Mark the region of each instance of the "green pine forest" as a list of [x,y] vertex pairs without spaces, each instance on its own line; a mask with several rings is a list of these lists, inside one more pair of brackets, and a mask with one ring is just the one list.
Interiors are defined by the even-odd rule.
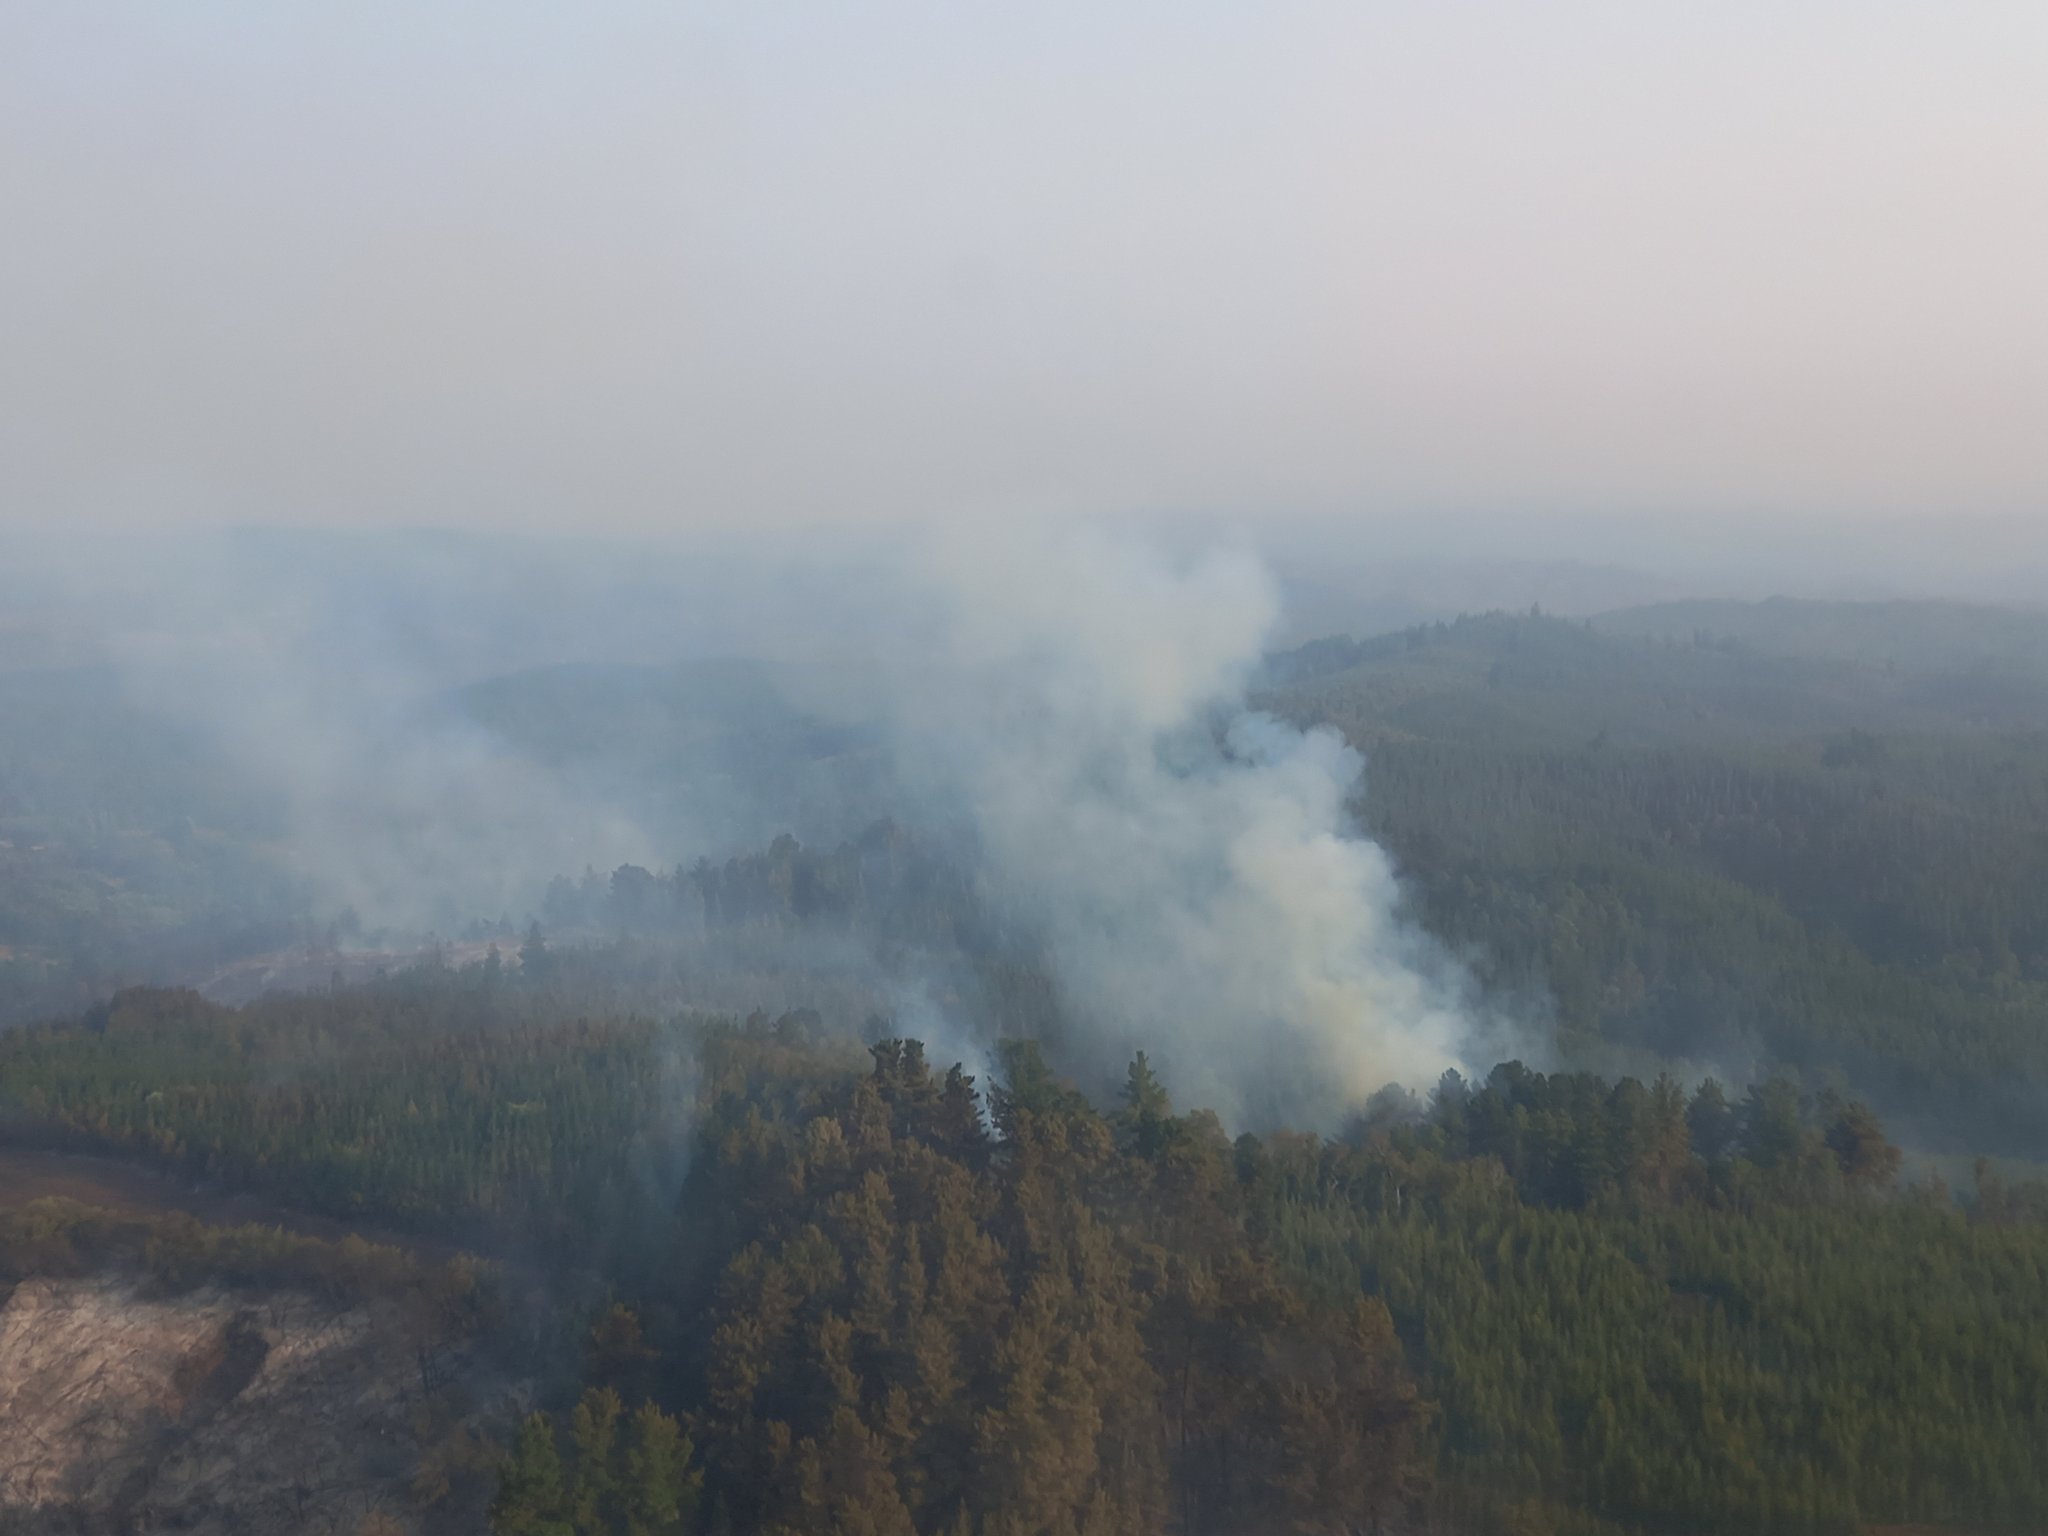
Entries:
[[509,1436],[491,1514],[497,1531],[1134,1531],[1848,1532],[1903,1521],[1960,1531],[2038,1529],[2048,1514],[2048,1190],[1981,1166],[1967,1188],[1900,1179],[1900,1151],[1861,1101],[1773,1077],[1745,1091],[1501,1066],[1482,1083],[1447,1077],[1423,1101],[1386,1094],[1342,1135],[1228,1135],[1212,1114],[1181,1110],[1141,1055],[1118,1090],[1091,1100],[1024,1041],[1006,1043],[987,1083],[890,1036],[862,1046],[811,1014],[661,1018],[599,1005],[575,1014],[565,980],[504,964],[411,973],[375,985],[224,1010],[179,991],[130,992],[78,1022],[13,1031],[0,1050],[17,1135],[125,1154],[317,1210],[465,1237],[522,1273],[551,1267],[564,1367],[555,1400]]
[[[1365,761],[1356,816],[1395,858],[1412,916],[1523,1024],[1527,1059],[1385,1090],[1343,1125],[1227,1127],[1138,1053],[1117,1077],[1074,1073],[1078,1036],[1035,938],[986,897],[970,849],[899,814],[848,837],[774,840],[661,868],[566,871],[517,914],[476,914],[464,951],[228,1007],[183,984],[242,955],[330,946],[342,921],[266,858],[277,820],[174,732],[127,740],[112,701],[90,730],[64,724],[48,678],[0,683],[51,729],[14,734],[0,763],[0,1015],[0,1135],[13,1150],[107,1155],[349,1224],[459,1244],[480,1257],[441,1271],[385,1249],[113,1219],[40,1204],[0,1215],[0,1281],[121,1262],[174,1286],[212,1275],[397,1297],[431,1337],[485,1335],[545,1378],[536,1410],[490,1445],[431,1445],[414,1480],[428,1522],[467,1478],[498,1533],[1168,1536],[1634,1536],[1921,1531],[1963,1536],[2048,1530],[2048,627],[2029,615],[1816,604],[1676,604],[1583,622],[1497,613],[1269,657],[1255,706],[1345,736]],[[600,686],[499,680],[464,703],[544,757],[605,736],[608,698],[645,712],[665,684],[638,674]],[[778,723],[790,782],[885,781],[872,739]],[[987,1060],[960,1066],[897,1014],[914,980]],[[633,744],[651,773],[673,757],[656,709]]]

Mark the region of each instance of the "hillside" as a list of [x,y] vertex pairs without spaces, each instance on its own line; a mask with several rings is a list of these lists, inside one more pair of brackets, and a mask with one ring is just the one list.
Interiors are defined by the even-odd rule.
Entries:
[[1550,1019],[1566,1061],[1677,1060],[1741,1076],[1779,1064],[1844,1075],[1928,1145],[2043,1154],[2039,1096],[2048,1076],[2048,710],[2048,668],[2027,669],[2024,649],[2005,643],[1996,672],[1945,651],[1885,664],[1831,654],[1771,655],[1732,640],[1643,638],[1551,618],[1490,615],[1361,642],[1332,640],[1275,659],[1263,704],[1293,721],[1339,729],[1367,758],[1362,818],[1395,853],[1428,925],[1472,955],[1485,976]]
[[174,1208],[117,1212],[46,1197],[0,1213],[0,1527],[19,1532],[320,1530],[340,1532],[482,1532],[499,1436],[532,1392],[535,1355],[519,1361],[494,1277],[465,1257],[440,1266],[352,1237],[330,1244],[259,1226],[206,1227]]
[[[1744,1079],[1781,1065],[1846,1082],[1879,1101],[1915,1146],[1930,1153],[2048,1155],[2039,1098],[2048,1070],[2048,665],[2038,663],[2038,615],[1942,605],[1668,604],[1583,623],[1499,613],[1359,640],[1327,639],[1269,659],[1261,705],[1295,722],[1335,727],[1366,755],[1362,820],[1396,855],[1418,916],[1470,961],[1502,1005],[1564,1063],[1649,1070],[1667,1062]],[[280,812],[198,736],[135,706],[105,673],[15,670],[0,679],[15,721],[0,777],[0,1019],[63,1013],[135,980],[199,983],[238,999],[271,978],[302,986],[406,963],[428,935],[364,933],[291,862]],[[766,845],[791,825],[827,865],[890,796],[885,737],[873,726],[819,720],[754,662],[592,666],[511,673],[421,702],[408,717],[423,742],[463,744],[419,814],[464,791],[462,773],[498,773],[476,829],[515,849],[536,817],[565,850],[585,827],[619,824],[668,857],[588,874],[530,857],[517,902],[468,911],[452,931],[512,947],[531,916],[573,935],[701,944],[708,875],[682,881],[677,867]],[[913,933],[941,971],[966,932],[936,908],[864,925],[868,935]],[[827,955],[815,948],[737,968],[774,999],[801,1000],[793,972]],[[707,1001],[746,1007],[717,952],[685,952]],[[776,917],[810,865],[779,856],[753,874]],[[453,898],[465,889],[460,840],[420,847]],[[350,830],[360,843],[405,847],[404,820]],[[396,800],[371,805],[407,812],[401,756]]]
[[1592,622],[1602,632],[1664,639],[1733,642],[1765,655],[1833,659],[1916,673],[2019,672],[2048,668],[2048,611],[1935,601],[1833,602],[1780,598],[1754,603],[1698,600],[1666,602],[1619,609],[1598,615]]

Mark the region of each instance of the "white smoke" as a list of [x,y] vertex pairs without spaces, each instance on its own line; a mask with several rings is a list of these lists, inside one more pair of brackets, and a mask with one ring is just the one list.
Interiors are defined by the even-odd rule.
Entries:
[[[973,830],[987,905],[1043,944],[1073,1026],[1058,1055],[1073,1068],[1113,1076],[1138,1047],[1158,1061],[1183,1103],[1214,1105],[1240,1124],[1331,1124],[1391,1079],[1422,1087],[1460,1057],[1472,1028],[1463,975],[1401,917],[1389,860],[1350,823],[1362,762],[1335,734],[1301,731],[1248,709],[1246,688],[1280,613],[1275,581],[1250,553],[1224,549],[1178,559],[1134,539],[1033,523],[1029,528],[812,549],[807,560],[725,559],[691,585],[620,582],[617,561],[595,551],[551,584],[518,558],[482,548],[310,546],[195,548],[130,571],[92,560],[67,568],[65,613],[101,626],[100,646],[138,699],[201,739],[276,810],[278,852],[325,900],[354,907],[369,928],[438,928],[532,910],[549,876],[628,861],[659,867],[729,851],[723,830],[789,826],[788,782],[764,744],[736,783],[662,780],[673,807],[658,838],[608,779],[585,781],[434,704],[451,683],[579,652],[659,662],[709,647],[771,659],[800,714],[835,713],[888,728],[899,783],[876,787],[874,807],[927,827],[965,821]],[[969,1023],[942,1017],[964,983],[957,975],[900,1010],[941,1061],[975,1056]],[[641,584],[663,595],[643,619]],[[879,659],[861,688],[857,659]]]
[[1360,756],[1329,731],[1303,732],[1246,707],[1246,687],[1279,611],[1274,583],[1256,559],[1228,550],[1181,562],[1095,532],[1071,531],[940,540],[922,557],[923,574],[942,597],[919,664],[894,680],[902,756],[936,799],[950,798],[976,829],[993,902],[1016,911],[1044,934],[1059,984],[1105,1071],[1133,1046],[1149,1051],[1184,1101],[1215,1105],[1236,1123],[1333,1118],[1391,1080],[1425,1085],[1458,1060],[1467,1029],[1462,975],[1397,913],[1398,885],[1385,852],[1356,832],[1346,807],[1363,771]]

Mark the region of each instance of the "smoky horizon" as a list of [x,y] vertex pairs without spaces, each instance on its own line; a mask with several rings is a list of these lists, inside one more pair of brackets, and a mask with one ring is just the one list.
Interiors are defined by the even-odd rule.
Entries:
[[561,12],[380,6],[260,15],[234,6],[53,5],[14,6],[0,34],[0,527],[152,531],[233,523],[338,528],[425,526],[642,537],[834,532],[1125,515],[1327,525],[1395,544],[1447,524],[1471,544],[1539,545],[1552,525],[1569,558],[1689,556],[1711,526],[1766,546],[1907,543],[1990,566],[2014,539],[2038,553],[2048,490],[2048,300],[2035,274],[2048,264],[2048,121],[2037,86],[2048,37],[2038,6],[1983,4],[1932,27],[1917,6],[1724,7],[1694,18],[1576,3],[1535,16],[1506,5],[1077,8],[967,13],[913,3],[779,15],[620,3]]

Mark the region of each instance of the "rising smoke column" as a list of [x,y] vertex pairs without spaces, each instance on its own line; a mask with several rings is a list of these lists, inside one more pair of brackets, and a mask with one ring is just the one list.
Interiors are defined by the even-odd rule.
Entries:
[[1134,1046],[1163,1064],[1184,1102],[1216,1104],[1235,1124],[1329,1124],[1391,1080],[1422,1088],[1456,1062],[1466,1033],[1463,977],[1426,937],[1397,917],[1398,885],[1385,852],[1357,832],[1346,809],[1364,765],[1335,733],[1300,730],[1246,707],[1246,689],[1279,608],[1274,583],[1256,559],[1226,550],[1181,563],[1096,532],[1069,531],[938,540],[918,562],[939,603],[924,658],[895,688],[902,761],[969,819],[980,843],[991,899],[1042,932],[1067,1005],[1085,1024],[1084,1065],[1111,1072]]

